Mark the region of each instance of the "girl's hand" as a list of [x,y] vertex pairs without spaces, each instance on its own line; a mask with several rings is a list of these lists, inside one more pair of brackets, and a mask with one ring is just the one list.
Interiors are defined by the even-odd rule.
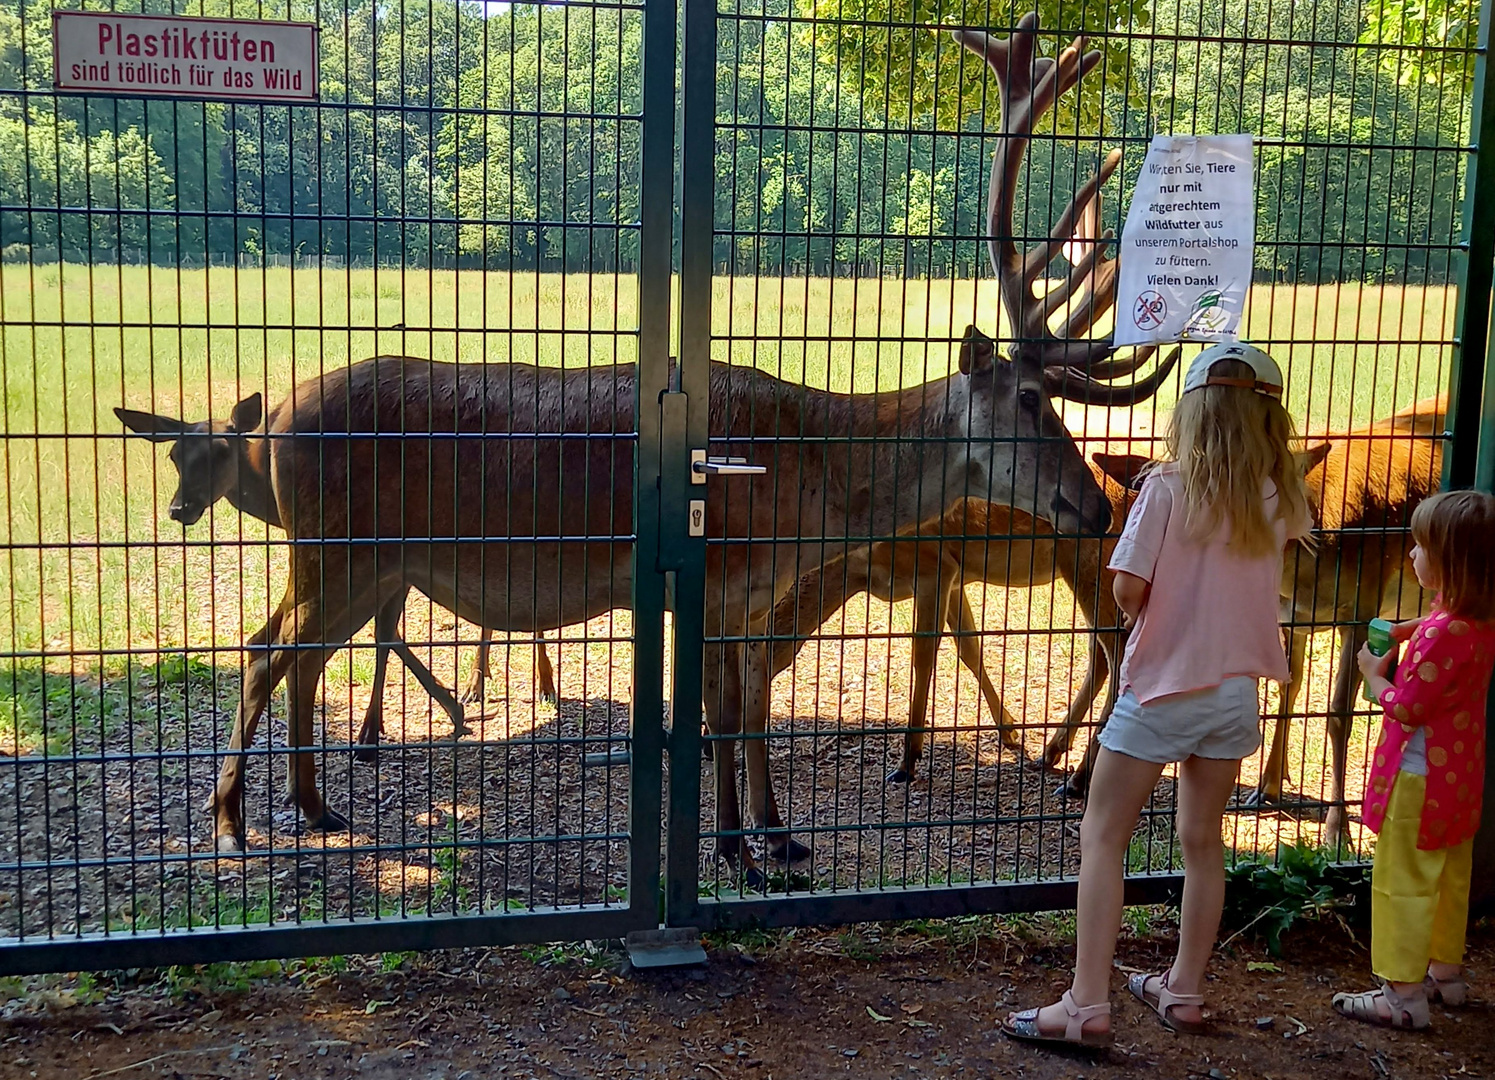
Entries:
[[1418,617],[1394,623],[1389,634],[1395,643],[1404,643],[1409,640],[1424,621],[1424,617]]
[[1374,678],[1386,679],[1387,673],[1395,659],[1395,650],[1388,651],[1385,655],[1378,656],[1372,652],[1368,643],[1358,653],[1357,660],[1360,671],[1367,680]]

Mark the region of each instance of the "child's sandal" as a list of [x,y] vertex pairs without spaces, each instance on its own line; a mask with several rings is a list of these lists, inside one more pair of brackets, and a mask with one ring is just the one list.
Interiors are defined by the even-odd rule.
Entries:
[[[1414,996],[1402,997],[1387,984],[1376,990],[1358,993],[1337,993],[1333,999],[1333,1007],[1340,1015],[1374,1025],[1399,1029],[1421,1030],[1429,1027],[1431,1022],[1428,998],[1424,992]],[[1378,999],[1385,1000],[1390,1016],[1382,1016],[1377,1007]]]
[[1430,972],[1424,979],[1424,991],[1429,1002],[1456,1008],[1466,1005],[1468,990],[1466,981],[1461,977],[1438,981]]
[[1081,1007],[1075,1004],[1071,992],[1067,989],[1060,1000],[1068,1017],[1063,1035],[1043,1034],[1038,1027],[1039,1008],[1030,1008],[1010,1015],[1001,1022],[1000,1030],[1009,1037],[1031,1043],[1055,1044],[1092,1049],[1106,1049],[1114,1043],[1114,1034],[1108,1029],[1104,1032],[1086,1031],[1084,1025],[1092,1019],[1110,1016],[1111,1007],[1109,1002]]
[[[1177,1006],[1190,1006],[1201,1007],[1205,1004],[1203,995],[1182,995],[1173,993],[1167,986],[1167,973],[1161,974],[1134,974],[1128,980],[1128,988],[1132,995],[1154,1012],[1166,1029],[1178,1033],[1196,1035],[1207,1033],[1211,1028],[1207,1021],[1192,1021],[1175,1018],[1171,1012]],[[1149,989],[1148,984],[1150,980],[1156,980],[1156,988]]]

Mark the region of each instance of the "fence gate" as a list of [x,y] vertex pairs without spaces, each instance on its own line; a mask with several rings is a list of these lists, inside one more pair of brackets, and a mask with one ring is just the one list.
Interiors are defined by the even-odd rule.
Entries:
[[[1253,132],[1258,234],[1253,289],[1242,333],[1275,354],[1288,374],[1287,403],[1320,467],[1308,477],[1322,527],[1317,553],[1293,553],[1290,634],[1305,663],[1296,700],[1264,687],[1267,746],[1246,764],[1225,837],[1237,857],[1273,857],[1280,843],[1326,844],[1336,859],[1364,859],[1367,839],[1357,816],[1375,724],[1355,682],[1335,693],[1336,640],[1361,634],[1368,619],[1425,604],[1403,558],[1410,507],[1450,470],[1472,479],[1492,250],[1461,218],[1472,153],[1469,102],[1486,84],[1472,32],[1432,46],[1371,4],[1268,8],[1211,0],[1163,9],[1041,4],[1036,54],[1053,58],[1081,31],[1102,57],[1037,127],[1021,165],[1007,175],[1010,221],[986,201],[993,153],[1008,153],[996,79],[1025,80],[953,40],[951,26],[1007,39],[1031,4],[880,5],[834,0],[685,0],[680,347],[687,447],[724,462],[681,498],[702,498],[707,524],[678,580],[667,897],[670,922],[707,927],[811,923],[1068,907],[1074,898],[1081,805],[1040,762],[1077,767],[1106,703],[1085,697],[1094,649],[1118,630],[1101,548],[1063,520],[1033,522],[1057,504],[1040,479],[1023,489],[963,468],[983,448],[950,435],[946,379],[987,346],[967,326],[1020,353],[1058,329],[1008,317],[986,244],[1022,252],[1039,296],[1060,297],[1097,228],[1118,231],[1153,133]],[[1180,386],[1177,371],[1132,409],[1058,403],[1080,452],[1124,481],[1154,453]],[[1128,856],[1130,902],[1156,901],[1179,889],[1181,865],[1170,770],[1149,804]],[[1113,148],[1123,155],[1094,222],[1040,254],[1073,194]],[[1009,396],[986,448],[999,464],[1060,453],[1066,440],[1052,429],[1036,440]],[[924,498],[964,494],[991,500],[908,535]],[[696,700],[721,717],[705,742],[737,761],[702,765]],[[1112,316],[1090,323],[1072,294],[1066,324],[1073,337],[1105,336]],[[1084,732],[1068,754],[1050,738],[1072,705]],[[926,720],[922,758],[903,756],[915,708]],[[756,591],[799,581],[771,612]],[[1110,483],[1115,535],[1130,497]],[[1058,492],[1079,507],[1086,492],[1071,474]],[[713,789],[735,775],[735,802],[714,803]],[[1007,744],[994,719],[1006,710],[1016,736]],[[1454,303],[1466,273],[1473,304]]]
[[[0,973],[613,936],[658,924],[663,580],[656,570],[658,400],[668,369],[675,8],[641,2],[311,4],[233,6],[233,16],[312,23],[320,30],[320,101],[284,104],[250,94],[226,101],[54,91],[49,13],[13,4],[0,95],[7,164],[0,218],[5,460],[0,745]],[[247,750],[241,828],[224,830],[205,806],[228,750],[248,637],[274,613],[294,560],[333,622],[357,610],[351,647],[332,650],[303,736],[287,726],[290,699],[280,690]],[[265,438],[242,438],[297,385],[377,354],[480,364],[457,394],[438,385],[348,417],[307,460],[289,537],[267,486]],[[183,17],[109,26],[111,34],[141,33],[160,41],[228,42],[228,28]],[[380,641],[404,634],[389,663],[364,620],[375,579],[418,586],[382,610]],[[478,621],[499,630],[488,679],[474,683]],[[378,752],[358,735],[369,703],[383,707]],[[508,360],[540,365],[550,381],[512,377]],[[460,740],[449,690],[470,689]],[[116,407],[141,411],[129,423],[158,441],[127,437]],[[287,805],[283,774],[295,769],[301,806]],[[443,706],[411,675],[427,668]],[[229,5],[192,6],[191,15],[229,15]]]

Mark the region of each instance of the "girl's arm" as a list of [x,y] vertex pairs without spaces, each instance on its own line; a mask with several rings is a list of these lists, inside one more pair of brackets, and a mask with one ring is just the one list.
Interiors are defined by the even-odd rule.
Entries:
[[1401,643],[1410,639],[1413,634],[1423,623],[1425,617],[1418,617],[1394,623],[1389,635],[1394,642]]
[[1130,628],[1139,616],[1146,604],[1150,588],[1150,581],[1125,571],[1118,570],[1115,575],[1113,594],[1117,604],[1123,615],[1122,623],[1124,628]]
[[[1475,635],[1469,633],[1467,625],[1440,614],[1402,649],[1402,659],[1392,679],[1387,679],[1394,654],[1376,657],[1363,648],[1358,659],[1369,688],[1386,711],[1388,718],[1408,726],[1424,724],[1444,703],[1457,684],[1460,668],[1472,659]],[[1449,628],[1455,624],[1464,631],[1456,634]]]

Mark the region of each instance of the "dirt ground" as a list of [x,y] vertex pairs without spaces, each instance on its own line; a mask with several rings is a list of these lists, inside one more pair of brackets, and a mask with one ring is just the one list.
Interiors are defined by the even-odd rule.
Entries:
[[1117,1046],[1097,1058],[1012,1045],[994,1030],[1004,1010],[1049,1000],[1062,988],[1072,956],[1061,918],[981,919],[707,938],[711,962],[702,969],[632,972],[614,947],[536,947],[137,973],[112,979],[41,978],[11,983],[0,1019],[0,1078],[168,1077],[174,1080],[344,1078],[463,1080],[615,1077],[711,1080],[833,1077],[1085,1077],[1246,1078],[1366,1077],[1373,1079],[1495,1077],[1495,925],[1476,926],[1470,955],[1476,986],[1471,1006],[1456,1012],[1435,1009],[1432,1033],[1389,1033],[1340,1019],[1328,1008],[1332,990],[1365,985],[1366,955],[1342,929],[1319,924],[1294,931],[1275,963],[1257,945],[1238,942],[1214,963],[1209,991],[1217,1033],[1196,1039],[1167,1033],[1120,989],[1126,971],[1158,968],[1169,944],[1157,923],[1149,937],[1124,936],[1117,964]]

